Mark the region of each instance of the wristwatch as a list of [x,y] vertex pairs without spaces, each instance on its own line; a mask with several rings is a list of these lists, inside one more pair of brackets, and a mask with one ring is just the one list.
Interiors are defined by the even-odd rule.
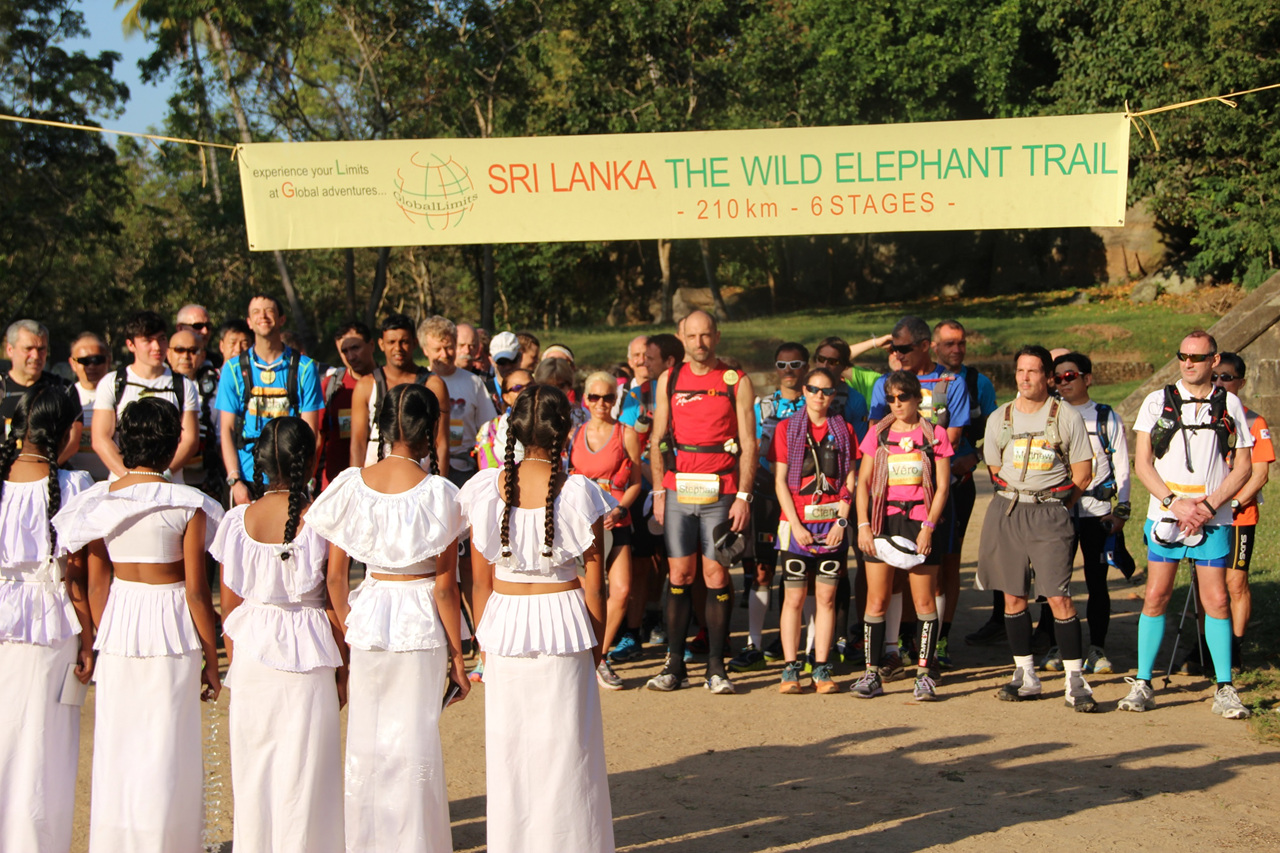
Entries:
[[233,487],[237,483],[242,481],[242,478],[238,475],[228,475],[226,478],[226,485],[229,487]]
[[1171,505],[1177,498],[1176,494],[1171,493],[1171,494],[1160,500],[1162,507],[1168,509]]
[[836,526],[842,529],[847,528],[849,524],[848,520],[846,518],[838,517],[835,521]]
[[736,493],[736,499],[741,500],[749,504],[753,503],[754,496],[752,493],[740,491]]
[[1241,505],[1240,501],[1236,499],[1231,499],[1230,505],[1232,509],[1239,509]]

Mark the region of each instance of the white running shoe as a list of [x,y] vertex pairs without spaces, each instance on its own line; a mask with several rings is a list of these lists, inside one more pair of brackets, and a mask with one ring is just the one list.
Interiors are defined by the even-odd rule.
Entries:
[[736,689],[727,677],[717,674],[713,674],[706,679],[705,686],[711,693],[721,695],[728,695],[736,693]]
[[1221,716],[1225,719],[1248,719],[1251,715],[1250,710],[1243,705],[1234,686],[1230,684],[1223,684],[1216,692],[1212,709],[1213,713]]
[[1118,703],[1118,709],[1127,711],[1144,712],[1155,708],[1153,687],[1148,682],[1130,677],[1125,677],[1125,681],[1130,685],[1130,691],[1127,696]]
[[1039,699],[1042,692],[1042,684],[1033,669],[1029,668],[1017,667],[1010,683],[1002,686],[996,697],[1002,701],[1021,701]]
[[1065,704],[1078,712],[1088,713],[1096,710],[1097,704],[1090,687],[1081,672],[1073,672],[1068,674],[1066,679]]

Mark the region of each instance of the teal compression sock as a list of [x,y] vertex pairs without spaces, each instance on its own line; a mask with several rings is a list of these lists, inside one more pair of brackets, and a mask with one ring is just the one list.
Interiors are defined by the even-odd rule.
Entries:
[[1230,619],[1222,619],[1206,616],[1204,628],[1206,641],[1214,668],[1216,683],[1221,684],[1231,683],[1231,655],[1232,633]]
[[1157,616],[1149,616],[1145,613],[1140,615],[1138,629],[1137,678],[1149,682],[1153,679],[1153,667],[1163,638],[1166,618],[1164,614]]

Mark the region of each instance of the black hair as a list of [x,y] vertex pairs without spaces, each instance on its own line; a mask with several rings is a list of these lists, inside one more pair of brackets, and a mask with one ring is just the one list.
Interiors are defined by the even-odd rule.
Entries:
[[145,466],[162,472],[173,458],[181,438],[181,424],[177,408],[165,399],[157,397],[144,397],[128,404],[123,410],[118,427],[118,441],[123,463],[126,468]]
[[1024,356],[1033,356],[1040,360],[1042,364],[1042,371],[1046,376],[1050,376],[1053,372],[1053,360],[1049,352],[1044,346],[1025,344],[1014,354],[1014,365],[1016,369],[1017,361]]
[[1234,370],[1237,376],[1243,378],[1246,371],[1246,365],[1243,359],[1237,353],[1231,352],[1224,352],[1219,354],[1220,362],[1220,366],[1224,365],[1229,366]]
[[139,337],[150,337],[160,334],[168,334],[168,323],[155,311],[144,310],[136,312],[128,317],[123,327],[125,340],[132,340]]
[[0,447],[0,498],[14,462],[20,453],[34,453],[44,457],[48,465],[48,510],[50,553],[56,554],[56,533],[50,521],[60,508],[61,500],[57,455],[69,430],[80,415],[79,405],[72,402],[72,398],[61,390],[48,385],[40,385],[22,394],[13,413],[7,440]]
[[1054,359],[1051,367],[1055,370],[1063,363],[1072,363],[1084,374],[1092,374],[1092,363],[1090,358],[1082,353],[1078,352],[1069,352]]
[[415,383],[407,383],[393,387],[385,396],[379,405],[376,417],[379,434],[378,460],[384,459],[388,447],[395,442],[402,442],[408,445],[416,455],[430,457],[430,473],[439,475],[439,464],[436,456],[435,439],[440,413],[440,406],[435,394],[423,386]]
[[814,352],[815,356],[822,348],[831,348],[836,350],[837,356],[842,364],[847,366],[851,361],[851,350],[849,344],[844,340],[837,336],[830,336],[820,341],[814,348]]
[[[248,300],[247,306],[257,299],[261,299],[270,300],[274,305],[277,315],[283,318],[285,315],[283,305],[279,299],[274,296],[268,295],[264,293],[257,293]],[[248,312],[248,306],[245,311]]]
[[523,389],[516,400],[511,410],[504,462],[507,472],[504,498],[505,506],[501,527],[502,556],[511,556],[509,536],[511,508],[519,502],[519,487],[513,449],[517,440],[526,448],[537,448],[548,451],[552,463],[545,505],[543,556],[551,556],[554,537],[554,504],[565,478],[560,460],[572,427],[571,406],[567,396],[555,386],[536,384]]
[[350,333],[355,333],[365,341],[368,342],[372,340],[373,336],[372,332],[367,325],[357,319],[343,323],[335,333],[334,338],[335,342],[340,341]]
[[417,324],[409,317],[402,313],[391,313],[385,317],[379,327],[379,338],[388,331],[397,330],[408,331],[416,342],[416,336]]
[[[254,479],[259,494],[265,493],[267,486],[287,486],[289,491],[288,512],[282,543],[286,545],[292,542],[296,536],[302,512],[310,501],[309,485],[311,465],[314,459],[316,440],[311,428],[298,417],[277,417],[268,422],[255,442],[254,455],[255,472]],[[290,558],[287,551],[281,559]]]
[[891,336],[897,338],[904,332],[910,334],[913,345],[931,339],[931,330],[928,324],[920,318],[913,315],[908,315],[901,318],[892,329]]
[[646,345],[658,347],[660,355],[663,361],[672,360],[678,365],[683,361],[685,354],[685,349],[682,342],[676,335],[668,333],[660,333],[648,337]]
[[824,366],[818,366],[808,370],[803,379],[803,383],[807,384],[814,375],[820,375],[824,376],[830,381],[833,388],[840,388],[840,380],[833,371]]
[[890,389],[894,389],[918,400],[923,400],[923,393],[922,386],[917,375],[912,372],[904,370],[897,370],[892,372],[886,377],[884,387],[887,396]]
[[804,361],[808,362],[810,358],[809,350],[801,343],[793,341],[781,343],[776,349],[774,358],[777,360],[782,352],[787,351],[794,351],[799,352],[802,356]]
[[241,334],[247,337],[252,341],[254,338],[254,334],[245,320],[237,318],[224,321],[218,328],[220,340],[228,334],[235,333]]

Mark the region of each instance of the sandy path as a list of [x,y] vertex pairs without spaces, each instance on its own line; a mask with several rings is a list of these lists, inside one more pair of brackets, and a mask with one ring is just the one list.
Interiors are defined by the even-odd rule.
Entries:
[[[780,696],[776,691],[778,666],[735,678],[740,695],[721,698],[698,688],[665,695],[640,689],[661,664],[660,652],[652,649],[643,661],[618,667],[629,689],[602,694],[616,837],[620,851],[775,853],[794,850],[916,850],[951,845],[954,849],[983,851],[1055,845],[1088,850],[1280,849],[1280,816],[1271,793],[1280,787],[1280,752],[1254,741],[1244,723],[1220,720],[1209,712],[1210,682],[1182,677],[1157,695],[1158,710],[1139,716],[1114,710],[1126,691],[1122,673],[1093,680],[1101,711],[1092,715],[1075,714],[1061,704],[1062,677],[1045,678],[1050,699],[1013,705],[992,698],[1010,670],[1005,648],[967,648],[959,639],[985,619],[986,594],[972,590],[972,573],[984,497],[980,497],[966,553],[965,584],[952,652],[961,670],[943,679],[938,704],[912,704],[909,679],[890,683],[885,696],[867,702],[840,695]],[[483,687],[442,719],[456,850],[484,850]],[[1141,589],[1128,586],[1113,572],[1113,618],[1109,651],[1118,669],[1132,668]],[[86,848],[92,719],[92,691],[83,726],[81,778],[74,851]],[[746,610],[734,609],[735,649],[742,644]],[[230,842],[230,811],[227,807],[213,835]],[[216,708],[225,752],[225,693]],[[229,773],[223,771],[224,806],[229,805]],[[852,678],[842,673],[837,679],[846,690]]]

